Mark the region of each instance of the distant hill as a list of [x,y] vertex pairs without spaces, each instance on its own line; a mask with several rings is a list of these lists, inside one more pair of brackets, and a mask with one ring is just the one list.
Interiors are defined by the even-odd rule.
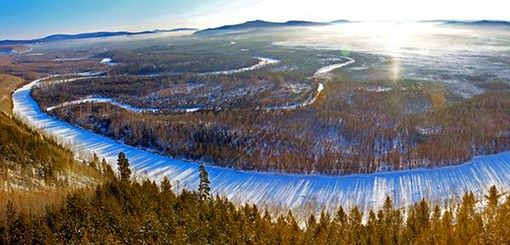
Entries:
[[491,20],[471,21],[463,21],[452,20],[448,21],[445,21],[444,24],[449,25],[458,25],[477,26],[501,26],[510,27],[510,22],[506,21],[495,21]]
[[192,28],[175,28],[177,29],[165,30],[158,30],[135,32],[120,31],[116,32],[94,32],[90,33],[70,34],[57,34],[48,36],[43,38],[26,40],[4,40],[0,41],[0,45],[5,45],[28,44],[32,44],[44,42],[49,42],[63,40],[87,39],[90,38],[111,37],[118,36],[126,36],[141,35],[171,32],[188,31],[192,31],[197,30]]
[[342,19],[338,19],[340,20],[335,20],[328,23],[335,24],[339,24],[350,23],[350,21],[348,20]]
[[215,28],[211,28],[198,31],[193,34],[196,35],[207,35],[223,33],[231,31],[236,31],[252,29],[259,29],[281,27],[293,27],[304,26],[302,27],[309,26],[320,26],[329,25],[329,23],[315,22],[303,21],[299,21],[293,20],[285,22],[271,22],[260,20],[256,20],[254,21],[250,21],[240,24],[231,25],[227,25]]

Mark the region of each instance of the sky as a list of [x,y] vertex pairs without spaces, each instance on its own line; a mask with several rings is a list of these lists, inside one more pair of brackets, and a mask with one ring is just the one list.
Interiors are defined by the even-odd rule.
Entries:
[[464,0],[417,0],[413,1],[393,0],[316,0],[308,1],[286,0],[0,0],[0,39],[22,39],[35,38],[57,33],[79,33],[97,31],[116,31],[121,30],[134,31],[158,29],[169,29],[181,27],[207,28],[259,19],[270,21],[304,20],[313,21],[328,21],[343,19],[358,21],[393,20],[430,20],[447,19],[470,20],[509,20],[510,11],[503,0],[468,1]]

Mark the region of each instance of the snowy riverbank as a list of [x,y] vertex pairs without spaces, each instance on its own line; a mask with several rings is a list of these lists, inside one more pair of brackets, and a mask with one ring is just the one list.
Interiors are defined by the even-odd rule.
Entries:
[[344,58],[348,60],[348,61],[341,63],[331,65],[327,66],[321,68],[315,72],[313,77],[316,78],[323,78],[330,79],[332,75],[332,73],[331,72],[336,69],[355,63],[355,60],[349,57],[342,57]]
[[[381,206],[386,195],[392,197],[396,205],[400,206],[415,202],[425,197],[439,201],[445,198],[459,197],[466,191],[472,191],[480,197],[492,184],[507,188],[510,177],[510,151],[499,154],[477,157],[467,163],[457,166],[432,169],[421,169],[382,173],[338,176],[299,175],[250,172],[214,167],[208,167],[212,192],[226,196],[233,201],[255,203],[259,205],[270,204],[280,205],[294,209],[300,209],[308,202],[330,210],[340,205],[347,207],[357,205],[366,211],[371,208]],[[30,91],[37,80],[19,89],[13,94],[14,112],[26,122],[69,144],[78,152],[88,151],[97,153],[100,157],[104,157],[114,166],[119,151],[125,152],[137,176],[146,176],[158,182],[164,176],[169,176],[176,190],[184,189],[195,190],[198,185],[198,165],[151,153],[131,147],[60,121],[45,114],[30,95]]]
[[144,112],[157,112],[158,110],[159,109],[151,108],[140,108],[132,106],[127,104],[121,103],[115,100],[110,98],[92,97],[73,101],[65,102],[55,106],[49,107],[46,109],[49,111],[60,108],[72,105],[75,105],[89,103],[109,103],[120,107],[130,111],[139,113]]
[[256,56],[258,57],[253,57],[259,60],[260,61],[256,64],[249,67],[246,67],[232,70],[220,71],[208,72],[198,74],[200,75],[229,75],[243,72],[250,71],[262,68],[266,66],[273,65],[280,63],[280,60],[275,59],[266,57],[260,57]]
[[[266,107],[265,110],[288,110],[295,109],[301,107],[305,107],[314,103],[324,89],[325,87],[323,82],[319,82],[317,88],[316,92],[311,95],[308,99],[300,103],[290,104],[290,105]],[[348,60],[348,61],[323,67],[317,70],[312,78],[319,79],[331,79],[332,74],[330,73],[334,70],[351,64],[355,62],[355,60],[349,57],[343,57]]]

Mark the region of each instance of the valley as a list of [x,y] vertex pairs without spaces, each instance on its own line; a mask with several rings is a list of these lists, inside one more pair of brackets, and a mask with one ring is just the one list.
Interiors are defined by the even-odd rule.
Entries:
[[[508,116],[507,81],[480,80],[476,82],[432,80],[418,76],[414,79],[409,77],[406,59],[382,53],[359,53],[332,49],[281,45],[280,39],[292,39],[303,32],[320,31],[326,27],[314,27],[309,30],[284,28],[279,34],[270,29],[266,31],[207,36],[196,35],[135,41],[115,40],[119,47],[100,54],[117,65],[103,65],[92,71],[103,71],[102,75],[88,78],[56,77],[39,83],[32,93],[37,102],[52,115],[72,124],[124,143],[178,159],[203,162],[212,165],[243,170],[255,170],[265,172],[340,175],[438,167],[461,164],[476,156],[501,152],[510,149]],[[476,87],[477,94],[460,94],[456,84],[466,87]],[[83,61],[72,60],[64,62],[60,69]],[[402,68],[402,75],[395,74],[395,66]],[[76,43],[71,45],[75,49],[86,44]],[[437,69],[424,64],[424,69]],[[168,39],[172,44],[162,45]]]
[[0,1],[0,244],[266,244],[441,245],[510,244],[510,22],[507,8],[496,0],[480,2],[448,1],[383,2],[374,0],[352,1],[235,0],[231,1],[46,1]]
[[[101,40],[102,50],[98,46],[90,51],[81,51],[77,60],[76,50],[92,45],[82,41],[69,43],[69,48],[55,48],[52,43],[40,47],[44,55],[18,57],[19,62],[29,64],[60,64],[51,76],[34,82],[15,92],[15,111],[29,123],[54,135],[63,143],[77,152],[95,153],[111,162],[115,160],[116,153],[122,151],[130,158],[138,175],[158,179],[169,175],[178,191],[197,185],[196,163],[205,163],[213,181],[213,190],[239,203],[247,201],[260,205],[267,204],[293,208],[309,205],[330,210],[342,205],[358,204],[364,210],[380,205],[385,196],[391,196],[398,206],[425,198],[438,201],[446,195],[454,199],[469,190],[480,193],[493,184],[503,185],[508,172],[509,126],[510,102],[504,82],[484,80],[468,86],[476,86],[485,92],[467,98],[457,93],[447,82],[385,77],[395,67],[396,59],[382,54],[349,52],[327,49],[286,47],[264,40],[281,38],[270,30],[256,34],[232,35],[208,37],[166,37],[144,40]],[[103,64],[104,56],[108,58],[114,65]],[[170,39],[172,45],[160,45]],[[106,51],[110,47],[114,42],[117,48]],[[137,48],[132,50],[132,42],[138,43]],[[242,195],[233,194],[242,189]],[[294,31],[285,29],[287,35]],[[231,56],[221,55],[231,51]],[[243,35],[251,37],[243,41]]]

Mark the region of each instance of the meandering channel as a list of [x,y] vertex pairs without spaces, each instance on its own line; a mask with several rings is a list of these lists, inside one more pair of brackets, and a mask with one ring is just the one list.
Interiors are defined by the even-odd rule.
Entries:
[[259,61],[258,63],[253,65],[249,67],[247,67],[236,69],[221,71],[217,71],[200,73],[197,75],[230,75],[232,74],[255,70],[266,66],[273,65],[280,63],[280,60],[275,59],[267,57],[255,56],[254,58],[258,59]]
[[[466,191],[472,191],[480,197],[491,185],[507,187],[510,176],[510,152],[477,157],[461,165],[434,169],[420,169],[382,173],[342,176],[298,175],[241,171],[210,166],[206,167],[209,173],[213,193],[225,196],[234,201],[242,203],[246,202],[261,205],[279,205],[293,209],[300,209],[308,202],[332,211],[339,205],[346,207],[357,205],[366,211],[374,207],[380,207],[386,195],[392,197],[396,205],[400,206],[415,202],[425,197],[431,200],[442,200],[453,196],[459,197]],[[169,176],[176,191],[184,189],[196,190],[199,180],[198,165],[155,154],[116,142],[110,139],[79,128],[51,117],[42,111],[30,94],[31,88],[42,79],[31,82],[13,93],[14,113],[27,123],[45,132],[70,145],[75,152],[93,151],[100,157],[105,157],[110,164],[115,165],[118,152],[125,152],[137,176],[146,176],[156,181],[161,180],[163,176]],[[85,76],[91,74],[79,74]]]
[[[88,103],[109,103],[137,113],[146,112],[150,112],[154,113],[160,110],[156,108],[142,108],[136,107],[123,103],[119,102],[112,98],[100,97],[88,97],[77,100],[64,102],[63,103],[46,108],[49,111],[67,106]],[[302,102],[288,105],[278,106],[270,106],[263,108],[267,110],[289,110],[308,106],[314,103],[324,89],[324,83],[319,81],[315,92],[311,94],[309,98]],[[280,61],[275,59],[264,57],[256,57],[260,62],[252,66],[234,70],[203,73],[200,75],[212,75],[217,74],[228,75],[258,69],[266,66],[280,63]],[[315,72],[313,78],[321,80],[331,78],[331,72],[336,69],[349,65],[355,62],[355,60],[349,57],[343,57],[348,60],[348,61],[323,67]],[[88,76],[84,76],[51,81],[50,84],[55,84],[68,82],[72,82],[85,79],[96,78],[101,78],[105,76],[98,76],[95,73],[93,77]],[[181,112],[191,113],[206,109],[199,106],[194,107],[184,108],[166,109],[166,111]],[[111,59],[105,58],[101,63],[105,60],[111,63]]]
[[95,97],[91,97],[89,98],[85,98],[83,99],[66,102],[60,104],[55,106],[49,107],[45,110],[50,111],[60,108],[68,106],[73,105],[88,103],[109,103],[133,112],[156,112],[159,110],[155,108],[141,108],[118,102],[115,100],[111,98]]
[[314,103],[325,88],[324,84],[321,80],[327,79],[327,80],[331,79],[333,70],[352,64],[356,61],[349,57],[342,57],[348,60],[345,62],[326,66],[319,69],[315,72],[312,78],[319,80],[318,84],[317,89],[308,99],[300,103],[290,104],[291,105],[276,106],[266,107],[265,110],[286,110],[295,109],[301,107],[305,107]]

